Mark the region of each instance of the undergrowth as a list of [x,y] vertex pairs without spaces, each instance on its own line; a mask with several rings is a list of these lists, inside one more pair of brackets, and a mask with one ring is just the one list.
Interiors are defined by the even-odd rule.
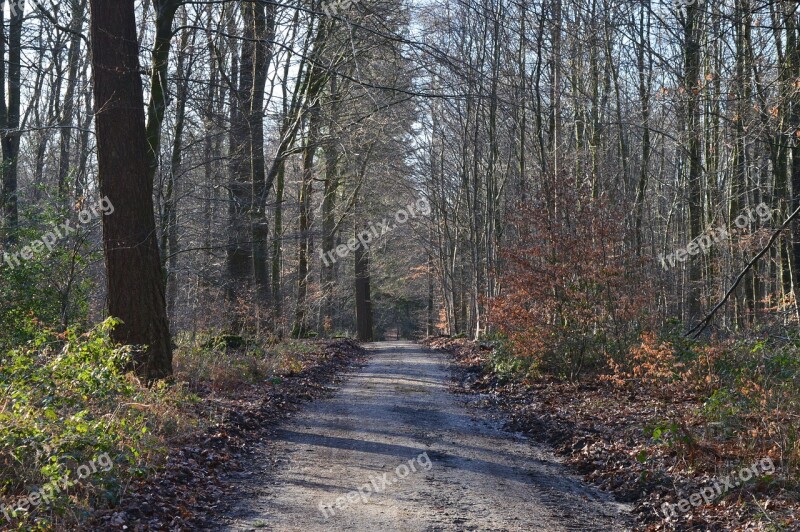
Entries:
[[[130,483],[151,476],[163,462],[172,443],[200,430],[213,421],[214,397],[239,389],[243,384],[276,383],[284,376],[300,372],[307,358],[321,347],[318,342],[295,341],[284,343],[246,339],[233,348],[229,342],[179,339],[175,355],[174,381],[147,388],[126,370],[131,350],[114,345],[109,335],[116,323],[112,318],[85,332],[73,328],[61,333],[29,318],[25,323],[26,343],[0,353],[0,530],[72,530],[97,510],[115,507]],[[204,417],[191,407],[205,397]],[[90,475],[77,475],[91,466]],[[52,496],[43,499],[38,495],[52,492]]]

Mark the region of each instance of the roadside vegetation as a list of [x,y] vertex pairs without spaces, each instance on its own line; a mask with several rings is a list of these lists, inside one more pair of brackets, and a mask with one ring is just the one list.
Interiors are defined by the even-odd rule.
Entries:
[[[129,371],[132,347],[114,345],[109,335],[116,322],[112,318],[84,332],[73,328],[59,333],[34,320],[28,321],[25,331],[30,339],[0,356],[0,530],[72,530],[103,513],[129,503],[146,484],[162,477],[177,450],[225,424],[232,409],[244,415],[243,398],[254,389],[263,400],[276,390],[307,399],[313,395],[314,387],[301,392],[285,385],[289,380],[330,363],[340,351],[331,342],[315,341],[262,342],[256,339],[227,335],[201,335],[194,342],[177,345],[174,380],[147,387]],[[81,466],[97,461],[102,454],[110,458],[109,465],[78,479]],[[41,492],[53,496],[31,502],[28,496]],[[264,428],[281,415],[277,410],[272,419],[265,419]],[[355,348],[352,344],[339,341],[340,347]],[[284,397],[278,409],[288,410]],[[172,508],[166,505],[160,510],[168,513]]]
[[[797,495],[800,478],[800,339],[795,322],[778,311],[763,316],[756,325],[731,333],[720,327],[694,338],[686,334],[687,327],[675,320],[661,321],[648,309],[657,285],[641,276],[638,257],[626,251],[624,231],[602,199],[566,193],[555,203],[524,206],[516,223],[515,243],[503,255],[497,281],[503,286],[502,295],[489,300],[490,329],[477,344],[455,339],[433,341],[433,345],[453,350],[467,373],[461,383],[467,388],[490,393],[494,401],[508,408],[513,426],[552,443],[588,476],[627,501],[635,502],[644,530],[705,528],[743,531],[752,525],[771,530],[794,529],[800,522],[800,502]],[[731,472],[766,459],[775,463],[775,473],[763,475],[711,502],[667,516],[661,506],[682,499]]]

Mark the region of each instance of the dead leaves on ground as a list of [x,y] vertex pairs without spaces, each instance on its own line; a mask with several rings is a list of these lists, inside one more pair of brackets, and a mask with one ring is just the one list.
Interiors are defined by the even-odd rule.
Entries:
[[800,530],[800,504],[796,493],[773,478],[763,478],[734,489],[710,504],[698,506],[669,520],[662,516],[661,507],[665,502],[674,503],[695,493],[724,476],[751,464],[736,449],[702,437],[704,421],[696,415],[700,398],[689,390],[672,394],[669,398],[651,396],[646,391],[621,389],[608,382],[573,384],[549,380],[523,384],[502,382],[487,369],[487,353],[473,342],[438,337],[427,342],[429,346],[452,353],[458,368],[454,391],[458,393],[480,393],[486,405],[498,407],[508,416],[508,429],[525,433],[534,440],[552,445],[556,453],[589,481],[610,492],[620,501],[631,503],[642,531],[689,530],[720,531]]

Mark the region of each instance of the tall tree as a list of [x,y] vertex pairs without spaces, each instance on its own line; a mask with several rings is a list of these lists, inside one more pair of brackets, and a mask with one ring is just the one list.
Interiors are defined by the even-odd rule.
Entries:
[[94,70],[94,95],[100,192],[116,207],[112,215],[103,216],[103,243],[107,271],[108,313],[122,321],[112,335],[116,341],[128,345],[145,346],[135,352],[133,363],[136,373],[148,382],[167,377],[172,374],[172,353],[158,245],[153,203],[153,184],[151,180],[139,59],[134,0],[91,0],[92,63]]
[[81,45],[81,31],[83,27],[87,0],[72,0],[71,5],[70,40],[68,56],[68,68],[67,83],[59,125],[60,129],[60,136],[58,174],[58,190],[61,201],[67,198],[67,182],[69,174],[73,132],[72,127],[77,101],[76,91],[77,87],[80,63]]
[[18,191],[18,157],[20,142],[21,70],[21,44],[23,13],[22,5],[16,3],[12,5],[8,36],[5,35],[3,16],[6,1],[2,0],[0,6],[0,58],[4,59],[6,54],[6,42],[8,47],[8,64],[0,66],[0,130],[2,130],[2,194],[0,198],[5,232],[4,240],[7,245],[16,242],[16,230],[19,222]]

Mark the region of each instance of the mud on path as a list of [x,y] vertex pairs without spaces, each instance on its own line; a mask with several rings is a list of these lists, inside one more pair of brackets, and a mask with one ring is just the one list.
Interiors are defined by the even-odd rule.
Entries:
[[352,375],[332,397],[315,402],[280,428],[274,442],[255,453],[251,471],[241,476],[242,497],[223,521],[223,530],[326,531],[330,530],[443,531],[479,530],[484,531],[613,531],[630,529],[627,508],[572,475],[546,449],[535,446],[521,436],[505,432],[487,410],[470,406],[467,398],[449,393],[450,371],[446,356],[407,342],[370,343],[371,356],[368,364]]

